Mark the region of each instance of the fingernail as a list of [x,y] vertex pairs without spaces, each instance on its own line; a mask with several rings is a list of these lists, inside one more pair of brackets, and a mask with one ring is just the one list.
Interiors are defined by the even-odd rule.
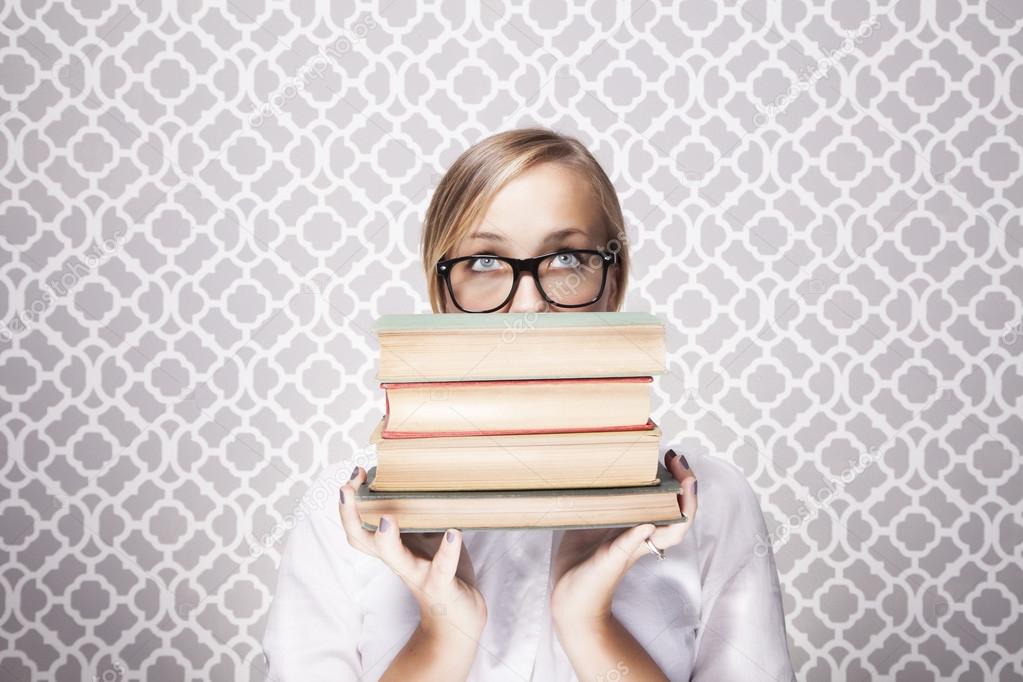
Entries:
[[453,543],[455,539],[455,535],[453,531],[449,530],[448,530],[445,537],[446,537],[447,542],[452,543]]
[[694,496],[698,494],[697,493],[698,480],[694,480],[692,489],[693,491]]
[[381,517],[379,523],[378,528],[378,532],[385,532],[389,526],[389,521],[385,517]]
[[664,460],[665,461],[665,465],[669,465],[673,458],[677,456],[673,450],[667,450]]
[[358,467],[355,467],[352,472],[351,477],[350,475],[350,480],[354,479],[357,476],[358,472]]
[[684,455],[680,455],[680,462],[682,465],[684,469],[689,470],[690,468],[689,464],[687,460]]
[[339,498],[340,496],[340,503],[343,504],[345,503],[345,497],[343,489],[340,489],[339,494],[340,492]]

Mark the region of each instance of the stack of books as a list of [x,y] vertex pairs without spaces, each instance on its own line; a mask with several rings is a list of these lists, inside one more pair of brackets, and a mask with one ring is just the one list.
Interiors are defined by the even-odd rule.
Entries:
[[673,523],[682,520],[676,500],[678,481],[659,464],[660,428],[649,418],[653,377],[665,372],[664,324],[652,314],[619,312],[582,312],[574,313],[438,314],[385,315],[375,324],[380,350],[378,378],[386,394],[386,411],[371,438],[377,452],[377,462],[356,494],[364,527],[374,531],[382,513],[394,516],[403,531],[441,531],[447,528],[581,528]]

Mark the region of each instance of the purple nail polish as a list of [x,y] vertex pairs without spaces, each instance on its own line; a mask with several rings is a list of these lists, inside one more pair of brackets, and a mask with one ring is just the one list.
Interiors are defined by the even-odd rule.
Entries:
[[680,455],[680,462],[682,465],[684,469],[689,470],[690,466],[687,460],[684,455]]
[[696,480],[694,480],[693,487],[693,492],[694,496],[697,495],[697,491],[698,481]]
[[665,457],[665,462],[668,463],[675,457],[677,456],[673,449],[670,449],[666,452]]
[[383,517],[381,517],[379,522],[378,529],[379,532],[385,532],[390,525],[387,519]]
[[447,542],[452,543],[454,542],[455,538],[455,534],[450,530],[449,529],[446,533],[446,538]]
[[345,497],[343,489],[342,488],[339,492],[340,503],[343,504],[345,503]]
[[358,467],[355,467],[352,472],[351,477],[350,475],[350,480],[354,479],[357,476],[358,472]]

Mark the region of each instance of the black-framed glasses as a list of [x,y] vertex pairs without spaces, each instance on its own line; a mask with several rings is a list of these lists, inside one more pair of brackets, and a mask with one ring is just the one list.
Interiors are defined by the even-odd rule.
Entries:
[[443,260],[437,263],[437,272],[444,281],[453,303],[459,310],[469,313],[485,313],[498,311],[513,298],[521,272],[529,272],[542,297],[548,304],[565,308],[585,307],[594,303],[603,295],[609,268],[618,262],[618,253],[591,249],[563,249],[528,259],[519,259],[486,254],[477,254]]

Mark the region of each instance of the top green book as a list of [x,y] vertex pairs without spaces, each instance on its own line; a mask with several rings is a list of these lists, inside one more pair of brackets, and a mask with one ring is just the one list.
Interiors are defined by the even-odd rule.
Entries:
[[390,314],[379,317],[372,328],[378,333],[384,333],[426,330],[473,329],[520,329],[528,327],[543,328],[590,327],[595,325],[616,326],[663,326],[663,322],[653,314],[642,312],[577,312],[573,313],[504,313]]
[[517,379],[544,379],[657,375],[665,372],[664,322],[655,315],[639,312],[475,313],[383,315],[373,324],[380,343],[380,363],[377,378],[383,383]]

